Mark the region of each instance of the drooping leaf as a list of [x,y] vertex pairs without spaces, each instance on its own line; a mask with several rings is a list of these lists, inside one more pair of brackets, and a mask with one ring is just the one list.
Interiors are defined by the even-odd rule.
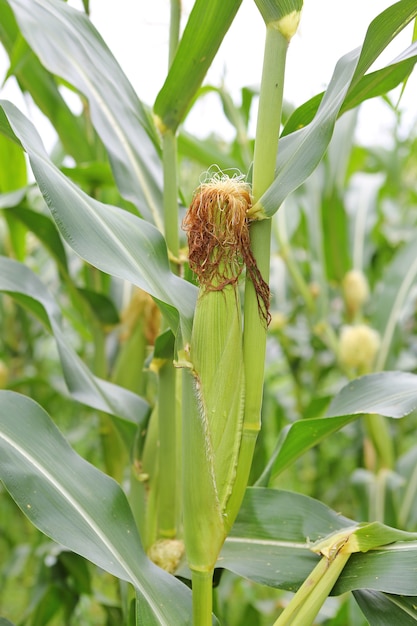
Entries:
[[37,276],[26,266],[6,257],[0,257],[0,290],[6,292],[15,297],[17,301],[28,307],[54,335],[62,365],[64,377],[68,388],[75,399],[89,406],[137,424],[146,418],[149,409],[148,405],[143,399],[127,390],[112,384],[105,380],[95,377],[71,347],[61,330],[59,309],[51,296]]
[[45,67],[74,86],[88,98],[92,121],[107,150],[121,194],[138,208],[142,215],[161,228],[160,212],[162,207],[162,178],[160,161],[156,145],[155,132],[149,116],[114,57],[86,15],[74,9],[66,3],[58,0],[8,0],[24,36]]
[[[349,90],[344,103],[340,109],[339,116],[347,111],[356,107],[366,100],[386,94],[406,80],[414,68],[417,61],[417,57],[415,53],[416,46],[410,46],[406,52],[412,56],[404,60],[396,59],[391,63],[382,69],[365,75],[361,79],[356,86]],[[313,119],[324,95],[324,91],[304,103],[294,111],[286,123],[281,136],[287,135],[309,124]]]
[[36,527],[53,539],[114,575],[133,584],[141,594],[141,601],[147,603],[148,626],[191,624],[189,590],[180,582],[154,565],[146,558],[127,499],[118,484],[81,458],[72,450],[49,417],[38,404],[22,395],[9,391],[0,391],[0,477],[20,508]]
[[40,240],[54,257],[57,262],[59,267],[67,272],[67,260],[64,246],[53,221],[47,216],[23,206],[13,207],[13,211],[10,212],[13,220],[18,220]]
[[315,418],[299,420],[284,429],[269,462],[257,484],[262,485],[268,484],[269,480],[279,474],[304,453],[325,438],[336,432],[362,414],[375,413],[394,418],[401,418],[413,411],[417,406],[417,375],[401,372],[381,372],[356,379],[343,388],[336,396],[331,403],[325,418]]
[[130,213],[116,207],[98,202],[87,195],[61,173],[50,160],[33,125],[10,102],[0,101],[0,109],[7,117],[0,118],[0,131],[12,136],[23,144],[28,154],[34,174],[44,198],[63,237],[78,255],[105,272],[132,282],[166,305],[163,310],[175,332],[178,326],[178,311],[181,317],[185,336],[190,333],[197,291],[195,287],[173,274],[170,269],[165,241],[161,234],[154,226]]

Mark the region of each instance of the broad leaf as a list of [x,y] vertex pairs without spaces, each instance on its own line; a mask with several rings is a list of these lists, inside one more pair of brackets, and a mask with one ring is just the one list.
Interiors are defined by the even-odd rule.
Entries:
[[189,590],[174,578],[155,566],[146,558],[127,499],[118,484],[88,463],[73,451],[43,409],[30,399],[10,391],[0,391],[0,477],[22,511],[42,532],[71,550],[83,556],[110,573],[133,584],[140,592],[142,601],[147,604],[148,625],[153,626],[191,624]]
[[357,417],[348,415],[334,418],[314,418],[297,421],[283,429],[273,453],[266,467],[261,476],[257,481],[257,486],[266,486],[271,480],[290,466],[297,458],[332,434],[338,431]]
[[280,473],[305,452],[328,436],[337,431],[361,414],[375,413],[394,418],[401,418],[413,411],[417,406],[417,375],[401,372],[383,372],[362,377],[351,382],[341,390],[333,400],[328,410],[327,417],[300,420],[287,427],[282,433],[272,456],[257,484],[262,485],[268,484],[269,480]]
[[149,407],[147,403],[138,396],[105,380],[95,377],[71,347],[61,330],[59,309],[51,296],[37,276],[26,266],[5,257],[0,257],[0,290],[9,293],[38,317],[46,327],[50,328],[56,340],[65,380],[69,390],[75,399],[91,407],[122,418],[136,424],[144,420],[148,413]]
[[196,0],[187,23],[173,62],[165,82],[155,101],[154,112],[158,117],[162,129],[166,128],[175,131],[183,119],[226,33],[234,18],[242,0]]
[[369,545],[400,538],[398,542],[364,553],[352,554],[332,593],[338,594],[357,589],[372,589],[393,593],[413,594],[417,588],[417,572],[415,566],[417,555],[417,541],[403,541],[414,538],[416,533],[403,533],[380,524],[375,527],[371,524],[356,527],[354,522],[333,511],[317,500],[295,493],[272,489],[248,488],[240,512],[221,553],[217,565],[262,584],[294,591],[300,586],[319,560],[318,556],[312,553],[312,543],[338,531],[344,532],[349,529],[366,539],[365,550]]
[[92,121],[107,150],[121,194],[137,206],[141,214],[161,228],[160,212],[162,207],[162,176],[159,156],[154,142],[155,133],[147,113],[117,62],[87,16],[59,0],[8,0],[24,36],[45,67],[74,86],[86,96],[89,102]]
[[337,514],[323,504],[306,496],[290,492],[272,489],[247,488],[241,509],[235,523],[221,553],[217,565],[260,583],[295,591],[314,567],[320,558],[309,549],[311,543],[337,530],[352,526],[352,521]]
[[417,622],[416,597],[406,598],[402,594],[398,595],[383,594],[379,592],[366,590],[354,592],[354,596],[364,614],[369,622],[370,626],[391,626],[395,625],[408,626],[415,626]]
[[0,119],[0,131],[19,140],[27,151],[35,177],[46,202],[63,237],[78,255],[105,272],[132,282],[166,305],[163,310],[175,332],[178,325],[178,310],[181,316],[185,334],[190,333],[197,291],[195,287],[173,274],[170,270],[165,241],[159,231],[149,223],[124,210],[94,200],[75,185],[51,162],[33,125],[10,102],[0,101],[0,106],[12,128],[7,123],[6,118]]
[[328,410],[330,416],[353,414],[377,413],[387,417],[400,418],[412,412],[417,406],[417,375],[399,371],[397,372],[383,372],[364,376],[352,381],[341,390],[332,401]]
[[[275,180],[251,211],[256,215],[257,211],[269,217],[275,213],[289,193],[301,185],[314,170],[322,158],[330,141],[336,121],[348,95],[349,91],[354,89],[369,67],[378,57],[382,51],[407,24],[417,15],[417,9],[414,0],[402,0],[378,16],[370,25],[362,48],[356,49],[342,57],[338,62],[328,87],[321,101],[313,121],[305,127],[283,138],[280,142]],[[417,57],[414,47],[411,52],[411,57]]]

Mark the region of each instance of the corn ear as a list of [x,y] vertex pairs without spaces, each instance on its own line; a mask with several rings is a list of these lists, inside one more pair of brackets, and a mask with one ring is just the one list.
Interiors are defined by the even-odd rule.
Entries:
[[[192,335],[190,355],[201,435],[187,449],[194,459],[195,466],[188,469],[196,476],[201,475],[202,465],[206,465],[205,471],[210,484],[210,503],[204,502],[208,493],[202,493],[202,485],[193,483],[194,498],[193,515],[198,518],[198,532],[187,538],[187,552],[189,560],[195,555],[200,567],[214,564],[227,533],[226,506],[232,491],[235,478],[243,424],[244,378],[242,346],[242,335],[239,293],[236,285],[228,285],[220,291],[201,291],[197,302]],[[212,548],[210,558],[213,563],[207,563],[207,549],[209,544]]]
[[269,287],[263,280],[251,251],[247,214],[251,202],[250,189],[241,177],[230,179],[225,176],[214,176],[212,180],[202,184],[195,194],[183,222],[183,227],[188,236],[190,266],[197,276],[200,286],[188,355],[189,367],[192,373],[187,384],[193,387],[191,401],[185,393],[184,404],[189,403],[189,411],[185,411],[183,423],[184,477],[184,532],[188,562],[192,570],[207,571],[213,568],[232,521],[228,519],[228,503],[233,493],[242,438],[244,402],[244,375],[241,310],[238,281],[244,266],[255,287],[260,317],[268,324],[269,318]]

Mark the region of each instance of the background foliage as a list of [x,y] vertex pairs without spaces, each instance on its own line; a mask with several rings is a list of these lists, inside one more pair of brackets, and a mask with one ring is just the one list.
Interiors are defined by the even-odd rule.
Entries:
[[[0,464],[5,487],[0,492],[0,622],[34,626],[188,623],[190,598],[187,587],[155,567],[144,555],[159,535],[154,517],[143,512],[157,507],[157,435],[154,416],[160,404],[161,365],[173,357],[176,341],[190,333],[197,289],[185,262],[185,235],[180,231],[178,255],[168,253],[163,234],[163,179],[160,139],[150,111],[139,100],[103,41],[81,13],[56,11],[61,1],[0,0],[0,39],[10,59],[9,73],[51,122],[58,136],[49,155],[33,125],[10,103],[1,101],[0,136],[0,373],[2,433],[16,443],[15,455],[5,446]],[[272,215],[271,322],[268,338],[262,422],[245,503],[219,560],[214,610],[220,622],[232,626],[271,624],[319,559],[306,545],[354,522],[379,522],[410,533],[417,532],[416,395],[417,349],[415,326],[417,128],[405,136],[400,132],[402,112],[393,94],[383,96],[394,120],[390,146],[362,146],[355,138],[358,101],[387,92],[408,77],[417,58],[414,46],[382,74],[363,76],[376,52],[372,44],[363,56],[347,55],[324,99],[321,94],[295,111],[285,107],[276,181],[264,197],[264,209]],[[245,85],[237,102],[221,86],[205,87],[195,93],[207,67],[191,82],[182,72],[181,54],[155,104],[155,112],[178,137],[179,217],[183,214],[202,173],[213,166],[250,171],[254,145],[248,123],[258,93]],[[415,623],[415,541],[407,547],[354,554],[316,620],[326,625]],[[217,93],[235,133],[230,142],[214,134],[204,140],[191,137],[179,125],[188,109],[208,88]],[[378,332],[376,358],[349,360],[341,351],[341,338],[347,325]],[[352,269],[365,275],[370,292],[355,309],[349,305],[345,277]],[[222,3],[222,26],[210,40],[213,56],[240,2]],[[33,500],[32,468],[51,479],[47,491]],[[385,371],[388,377],[362,378],[352,400],[338,392],[358,377]],[[308,146],[314,155],[291,172],[288,163]],[[335,124],[334,134],[323,159],[316,142]],[[63,97],[66,87],[78,98],[82,112],[75,115]],[[68,518],[85,531],[79,537],[65,525]],[[190,575],[183,561],[176,573],[184,581]],[[321,105],[322,124],[308,125]],[[16,449],[27,446],[27,469]],[[303,126],[301,147],[290,137]],[[14,501],[31,517],[39,532],[17,508]],[[172,109],[172,92],[184,85]],[[405,14],[413,3],[399,2]],[[78,499],[76,516],[68,504]],[[389,538],[375,547],[407,537]],[[124,524],[111,522],[117,512]],[[94,72],[84,71],[95,58]],[[162,595],[169,608],[160,609]]]

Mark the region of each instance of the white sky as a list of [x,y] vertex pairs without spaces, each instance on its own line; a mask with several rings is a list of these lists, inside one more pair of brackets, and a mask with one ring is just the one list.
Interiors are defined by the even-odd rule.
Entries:
[[[340,57],[362,43],[369,22],[385,8],[393,4],[394,0],[305,0],[299,31],[290,44],[287,63],[284,98],[297,106],[324,88],[328,84],[335,64]],[[169,20],[169,0],[90,0],[91,18],[129,78],[140,98],[147,104],[152,104],[163,82],[167,65],[168,26]],[[264,24],[253,0],[243,0],[236,19],[227,35],[205,81],[218,86],[222,81],[235,99],[239,99],[241,86],[259,85],[264,45]],[[213,130],[226,137],[231,130],[225,120],[217,97],[210,95],[203,99],[187,121],[187,129],[202,136]],[[381,101],[372,100],[361,107],[360,140],[366,142],[384,139],[384,134],[393,124],[393,115]],[[400,107],[406,111],[405,128],[417,118],[417,69],[409,82]],[[411,43],[412,29],[408,26],[382,56],[378,66],[393,59]],[[6,85],[0,96],[13,100],[20,107],[13,85]],[[184,23],[194,0],[183,0]],[[0,55],[0,80],[7,70],[6,57]],[[69,4],[81,9],[82,0],[69,0]]]

